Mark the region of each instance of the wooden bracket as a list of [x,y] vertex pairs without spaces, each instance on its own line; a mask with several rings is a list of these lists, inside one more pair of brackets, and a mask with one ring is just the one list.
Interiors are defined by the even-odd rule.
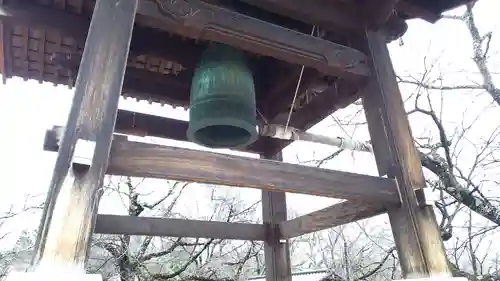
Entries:
[[285,221],[280,224],[281,233],[281,237],[287,239],[330,228],[372,217],[386,212],[387,209],[393,208],[397,208],[400,204],[395,204],[388,206],[384,206],[380,204],[360,201],[345,201],[347,202],[338,203],[323,209],[298,217],[294,219]]

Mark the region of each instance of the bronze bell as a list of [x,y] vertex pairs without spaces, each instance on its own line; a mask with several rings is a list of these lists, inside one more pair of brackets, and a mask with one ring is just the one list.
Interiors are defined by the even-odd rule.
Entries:
[[247,65],[244,53],[230,46],[218,43],[212,43],[203,54],[192,80],[190,95],[189,122],[187,137],[192,142],[211,148],[243,148],[254,142],[258,136],[257,130],[255,90],[252,72]]

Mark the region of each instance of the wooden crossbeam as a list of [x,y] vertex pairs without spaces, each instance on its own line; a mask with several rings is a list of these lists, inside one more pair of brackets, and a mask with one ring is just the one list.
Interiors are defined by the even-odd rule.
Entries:
[[377,203],[372,203],[360,201],[346,201],[344,202],[335,204],[326,208],[283,222],[280,225],[281,237],[287,239],[330,228],[372,217],[383,213],[386,211],[387,207]]
[[367,57],[361,52],[351,48],[263,21],[226,9],[200,1],[195,4],[187,1],[173,1],[159,0],[162,5],[149,1],[141,1],[138,11],[138,17],[140,21],[164,30],[174,32],[195,39],[204,39],[228,44],[247,51],[277,58],[295,64],[302,65],[316,69],[323,73],[358,80],[369,75],[368,67],[366,63]]
[[261,241],[265,240],[266,230],[264,225],[260,224],[240,223],[195,220],[149,217],[142,217],[111,215],[106,215],[100,214],[97,217],[94,233],[105,234],[116,234],[152,236],[175,237],[206,238],[222,239],[251,240]]
[[[195,39],[202,39],[226,43],[242,49],[263,55],[274,57],[295,64],[304,65],[318,70],[324,73],[358,80],[369,75],[369,69],[366,64],[367,58],[363,53],[354,49],[266,22],[206,3],[202,2],[193,6],[187,2],[180,2],[162,1],[161,9],[154,1],[141,0],[139,6],[137,20],[140,24],[147,25]],[[0,5],[0,20],[11,24],[38,25],[57,30],[74,38],[85,36],[89,22],[85,17],[27,4]]]
[[176,2],[160,0],[162,6],[150,1],[141,1],[138,12],[139,19],[149,25],[195,39],[204,39],[228,44],[247,51],[277,58],[295,64],[307,66],[318,70],[323,73],[358,80],[369,75],[368,67],[366,64],[367,58],[363,53],[351,48],[263,21],[226,9],[200,1],[195,4],[187,1],[183,2]]
[[317,25],[330,30],[346,29],[347,30],[362,30],[364,27],[363,22],[359,15],[353,10],[348,8],[346,4],[341,1],[309,1],[305,6],[303,0],[241,0],[244,2],[273,12],[285,16],[290,16],[301,20],[305,22]]
[[[340,29],[355,31],[362,31],[365,27],[372,28],[381,23],[380,21],[365,21],[366,14],[361,14],[357,3],[351,3],[350,7],[347,1],[311,1],[305,6],[303,0],[240,0],[247,3],[273,12],[281,15],[298,19],[304,22],[320,26],[335,32]],[[381,5],[375,6],[375,10],[369,11],[377,17],[387,13],[393,5],[396,11],[401,14],[422,19],[432,23],[436,22],[441,16],[420,6],[415,5],[413,1],[405,0],[389,0],[383,1],[372,0],[368,2],[368,7],[372,2]]]
[[261,159],[255,159],[195,150],[128,141],[123,138],[118,138],[114,140],[107,173],[112,175],[157,178],[244,187],[314,195],[346,199],[380,200],[380,202],[395,203],[400,202],[395,181],[390,179],[291,164]]
[[[164,117],[157,116],[143,113],[119,109],[117,115],[114,131],[119,134],[132,135],[142,137],[155,137],[177,141],[188,142],[186,135],[188,125],[187,121]],[[53,129],[47,131],[46,137],[44,145],[44,150],[55,152],[59,149],[59,143],[62,137],[62,131],[56,125]],[[251,145],[238,151],[246,152],[250,153],[261,154],[268,143],[281,143],[282,140],[264,136],[260,136],[258,140]]]

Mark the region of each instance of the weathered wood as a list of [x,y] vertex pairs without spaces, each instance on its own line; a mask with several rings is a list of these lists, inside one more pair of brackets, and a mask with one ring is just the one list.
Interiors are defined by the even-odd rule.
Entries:
[[[264,247],[266,274],[266,281],[291,281],[292,279],[290,251],[290,247],[288,239],[281,239],[279,224],[287,220],[286,195],[284,192],[280,192],[267,190],[262,190],[262,212],[263,222],[266,226],[267,230]],[[264,158],[282,161],[282,155],[281,152],[276,155],[271,157],[263,156]]]
[[[308,66],[328,74],[355,79],[365,77],[369,74],[365,55],[357,50],[302,33],[291,30],[206,3],[192,4],[181,1],[174,2],[161,0],[163,9],[159,8],[155,2],[141,0],[138,12],[139,23],[151,26],[178,33],[178,34],[196,39],[205,39],[230,44],[239,48],[263,55],[275,57],[291,63]],[[68,13],[55,11],[51,9],[24,4],[6,5],[0,8],[0,20],[11,24],[37,25],[48,28],[77,39],[85,38],[85,31],[88,24],[84,17],[72,15]]]
[[396,204],[390,207],[384,206],[380,204],[360,201],[345,201],[311,213],[280,223],[281,237],[287,239],[330,228],[372,217],[386,212],[386,208],[395,208]]
[[38,5],[32,5],[24,3],[21,1],[10,1],[10,3],[5,5],[3,3],[0,7],[0,21],[12,25],[16,25],[20,24],[25,27],[36,26],[50,30],[60,32],[62,35],[81,40],[85,40],[89,25],[89,21],[82,17],[63,12],[59,12],[52,9],[43,7]]
[[[423,175],[419,156],[414,143],[394,71],[384,37],[381,33],[366,32],[366,42],[372,56],[374,77],[363,92],[365,109],[372,139],[378,138],[373,146],[378,162],[382,167],[380,171],[397,180],[402,199],[401,208],[388,212],[401,264],[405,278],[412,278],[425,277],[429,275],[451,276],[441,239],[435,220],[429,214],[428,206],[419,207],[414,190],[425,188],[426,184]],[[385,132],[385,136],[381,137],[380,132]],[[386,153],[390,156],[381,156]]]
[[[9,25],[5,23],[1,20],[2,11],[0,6],[0,72],[2,75],[2,83],[5,84],[8,77],[9,77],[10,73],[8,73],[9,66],[12,59],[10,50],[11,40],[11,29]],[[0,0],[0,5],[4,4],[4,0]]]
[[[156,137],[180,141],[187,142],[186,132],[188,127],[188,122],[186,121],[135,112],[124,110],[118,110],[117,119],[114,132],[119,133],[132,135]],[[246,148],[240,150],[242,151],[259,154],[262,153],[267,143],[280,141],[266,137],[261,137],[255,142]]]
[[124,175],[136,177],[167,178],[172,180],[189,181],[281,191],[339,198],[344,199],[361,199],[392,203],[400,202],[395,181],[390,179],[304,166],[261,159],[256,159],[195,150],[128,141],[121,139],[116,139],[113,144],[107,173],[114,175]]
[[220,239],[253,240],[261,241],[265,240],[266,229],[264,225],[260,224],[238,223],[180,219],[149,217],[117,216],[119,215],[98,215],[95,227],[94,233],[107,234],[114,234],[173,237],[210,238]]
[[[301,0],[241,0],[247,3],[273,12],[281,15],[298,19],[304,22],[319,26],[334,32],[341,30],[361,31],[365,28],[374,28],[379,21],[371,21],[366,22],[363,18],[367,16],[366,13],[360,13],[361,8],[356,6],[360,2],[352,1],[314,1],[305,6]],[[440,18],[440,14],[430,11],[419,5],[418,1],[399,0],[395,8],[397,12],[412,18],[420,18],[429,22],[433,23]],[[375,10],[370,12],[368,16],[371,16],[376,13],[383,15],[383,11],[387,11],[394,0],[389,0],[381,4],[387,6],[383,8],[375,6]],[[383,1],[376,0],[366,1],[367,2],[379,3]],[[442,12],[442,8],[436,9]]]
[[311,1],[306,6],[302,0],[241,0],[247,3],[273,12],[282,15],[287,16],[334,31],[341,29],[352,30],[363,30],[364,27],[363,22],[358,13],[341,1]]
[[389,17],[395,13],[395,5],[401,0],[369,0],[365,2],[363,9],[363,13],[365,17],[368,27],[372,30],[378,31],[389,18]]
[[203,2],[172,1],[158,0],[162,5],[149,1],[141,1],[138,11],[138,19],[147,24],[164,30],[174,32],[195,39],[205,39],[228,44],[247,51],[277,58],[295,64],[302,65],[316,69],[323,73],[358,80],[370,75],[366,63],[366,57],[363,53],[348,47],[272,24]]
[[[33,266],[54,266],[73,267],[83,270],[96,213],[111,144],[113,131],[128,53],[130,40],[137,7],[137,0],[98,0],[93,14],[81,64],[76,82],[74,98],[57,158],[43,213],[35,249]],[[93,150],[83,152],[87,156],[90,163],[74,163],[75,149],[80,153],[80,148],[76,145],[81,141],[89,141],[95,145]]]
[[399,1],[396,6],[397,11],[410,17],[419,18],[420,18],[431,23],[434,23],[441,18],[441,14],[436,12],[430,11],[409,1]]

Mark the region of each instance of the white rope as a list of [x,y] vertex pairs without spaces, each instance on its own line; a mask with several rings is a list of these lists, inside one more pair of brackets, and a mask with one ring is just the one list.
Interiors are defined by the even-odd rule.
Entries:
[[[294,109],[296,100],[301,83],[301,82],[305,67],[303,64],[301,67],[301,69],[297,83],[292,103],[287,119],[285,126],[285,131],[286,131],[289,125],[289,124],[293,110]],[[312,30],[310,35],[313,36],[316,28],[316,26],[313,26]]]

